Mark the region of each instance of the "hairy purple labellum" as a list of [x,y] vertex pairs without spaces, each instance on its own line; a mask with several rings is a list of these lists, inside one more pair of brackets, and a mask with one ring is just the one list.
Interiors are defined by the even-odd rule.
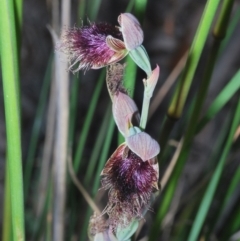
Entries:
[[102,182],[104,188],[109,190],[109,197],[108,212],[110,220],[118,220],[117,223],[121,222],[126,224],[134,218],[141,218],[144,210],[148,205],[150,200],[151,194],[154,188],[157,188],[158,174],[155,168],[148,161],[144,161],[127,147],[126,144],[121,144],[117,149],[110,158],[106,164],[102,172],[103,177]]
[[92,23],[88,26],[84,26],[80,28],[75,28],[66,30],[62,37],[62,40],[58,48],[67,54],[71,63],[70,69],[72,70],[74,66],[79,62],[79,66],[72,72],[76,72],[81,69],[91,69],[89,68],[97,69],[118,61],[122,59],[127,53],[123,40],[122,35],[118,28],[109,24],[105,23],[100,23],[98,24]]

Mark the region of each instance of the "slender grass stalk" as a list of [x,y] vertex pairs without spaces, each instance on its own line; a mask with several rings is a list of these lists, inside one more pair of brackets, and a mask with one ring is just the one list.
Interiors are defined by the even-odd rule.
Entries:
[[101,0],[90,0],[92,1],[88,1],[87,4],[87,13],[89,17],[90,20],[95,20],[97,18],[97,14],[98,14],[101,3]]
[[79,73],[78,75],[74,75],[73,80],[73,81],[70,92],[70,97],[69,122],[69,133],[68,137],[69,149],[73,149],[72,148],[74,142],[75,126],[77,113],[78,99],[80,84],[80,79]]
[[240,80],[239,82],[240,76],[240,69],[234,76],[227,84],[222,90],[219,94],[215,99],[211,105],[206,112],[206,113],[201,119],[197,125],[196,128],[196,133],[200,132],[201,129],[222,109],[235,93],[239,90],[240,86]]
[[47,217],[49,210],[50,200],[52,189],[52,180],[49,181],[49,185],[47,188],[43,206],[41,212],[38,216],[36,221],[34,224],[34,226],[31,241],[33,241],[40,240],[43,235],[44,231],[43,231],[45,227],[46,223],[48,217]]
[[53,198],[53,191],[52,182],[53,182],[51,179],[50,185],[49,198],[48,196],[47,203],[47,211],[46,222],[46,226],[45,231],[46,229],[45,236],[45,240],[48,241],[52,241],[53,234],[51,233],[53,232],[52,229],[52,222],[53,224],[52,216],[53,212],[52,208]]
[[[81,162],[83,154],[83,151],[93,118],[94,111],[97,105],[97,101],[99,97],[102,87],[104,76],[104,75],[103,71],[97,83],[98,87],[95,88],[95,91],[93,95],[93,99],[92,100],[83,126],[81,135],[78,142],[78,145],[76,153],[74,155],[73,166],[74,164],[74,170],[76,171],[79,169]],[[71,102],[70,105],[71,106],[69,134],[70,136],[69,140],[70,146],[71,148],[71,142],[73,142],[73,134],[75,123],[77,108],[77,104],[80,82],[80,80],[76,80],[76,78],[74,78],[74,82],[72,88]],[[100,0],[92,2],[87,1],[83,0],[79,2],[78,12],[79,14],[80,20],[83,18],[85,13],[87,12],[88,16],[90,20],[91,21],[95,20],[98,13],[101,2]],[[77,220],[73,212],[72,215],[73,220]],[[74,226],[75,221],[71,226],[71,227],[75,227]],[[86,8],[88,9],[89,8],[89,9],[90,10],[85,12]],[[89,218],[85,219],[85,223],[89,220],[87,219]],[[89,7],[90,5],[91,7],[90,9]],[[90,213],[90,208],[89,211]],[[71,237],[71,232],[70,235]]]
[[52,13],[52,27],[57,34],[59,34],[60,30],[60,16],[59,12],[60,6],[59,8],[60,4],[60,0],[52,0],[51,4],[52,4],[51,8],[52,10],[51,15]]
[[229,185],[229,187],[225,195],[224,194],[224,199],[221,206],[219,216],[220,218],[223,213],[224,213],[224,209],[228,206],[227,205],[230,201],[233,196],[234,192],[236,192],[240,182],[240,165],[235,172],[233,177],[232,177],[231,181]]
[[22,0],[14,0],[14,11],[16,27],[18,29],[17,31],[19,34],[21,29],[22,23]]
[[28,152],[26,160],[26,166],[24,172],[24,186],[25,198],[27,198],[28,191],[34,162],[35,152],[36,154],[37,145],[39,138],[40,130],[42,122],[42,119],[44,112],[47,100],[47,97],[50,84],[51,69],[52,61],[52,55],[49,59],[49,60],[44,78],[42,87],[39,99],[39,103],[37,107],[36,113],[34,121],[29,144]]
[[225,39],[224,37],[224,39],[219,52],[221,52],[218,54],[222,54],[224,49],[226,48],[226,46],[229,42],[229,41],[233,34],[240,19],[240,5],[235,12],[234,16],[230,22],[229,27],[227,29],[227,34]]
[[[106,135],[106,138],[103,147],[102,152],[100,156],[98,165],[96,173],[96,177],[95,177],[92,191],[95,196],[99,187],[100,181],[100,175],[103,168],[108,158],[109,151],[115,125],[113,118],[110,118],[109,122],[109,126],[108,131]],[[111,111],[111,108],[108,108],[108,111]]]
[[[202,198],[209,182],[212,176],[215,169],[215,167],[218,162],[223,148],[226,140],[226,136],[228,135],[232,120],[231,116],[227,116],[227,117],[222,126],[222,130],[219,134],[214,145],[213,151],[211,155],[208,159],[208,163],[210,163],[209,167],[209,171],[204,171],[207,172],[206,174],[203,178],[198,184],[194,186],[194,190],[192,192],[187,194],[182,200],[182,205],[185,206],[185,210],[182,211],[187,214],[184,215],[181,220],[193,220],[195,216],[197,210],[200,204],[200,201]],[[184,239],[186,240],[189,233],[189,226],[183,225],[178,229],[183,229],[178,231],[181,233],[185,233],[185,237]],[[194,209],[190,212],[187,211],[190,203],[194,205]],[[211,219],[210,223],[210,225],[208,221],[208,228],[210,229],[209,227],[213,221]]]
[[[19,80],[18,55],[17,48],[16,27],[15,23],[16,19],[14,15],[14,6],[13,1],[3,0],[0,4],[0,28],[1,32],[0,39],[2,74],[5,111],[6,126],[7,146],[7,169],[6,171],[9,178],[9,184],[6,180],[7,188],[11,187],[9,190],[5,190],[10,193],[10,204],[11,210],[7,208],[10,213],[4,215],[11,215],[13,239],[14,241],[25,240],[24,225],[23,191],[22,166],[21,139],[19,99],[19,90],[18,86]],[[4,227],[5,232],[8,227]],[[7,226],[10,223],[6,223]]]
[[125,12],[131,12],[134,6],[135,2],[135,0],[130,0],[126,8]]
[[[70,104],[69,123],[69,147],[71,150],[74,140],[74,133],[76,120],[77,106],[79,94],[80,82],[81,80],[80,73],[76,74],[78,75],[74,75],[73,80],[72,87],[71,85]],[[79,1],[78,10],[78,17],[77,21],[78,25],[79,25],[83,18],[86,10],[86,2],[85,0],[81,0]]]
[[3,227],[2,240],[5,241],[13,240],[12,239],[12,229],[11,212],[11,208],[10,185],[9,173],[6,171],[10,169],[6,167],[5,182],[4,199],[4,206],[3,223],[4,224]]
[[98,80],[97,79],[97,84],[94,91],[92,100],[88,109],[87,115],[83,125],[82,132],[78,141],[78,143],[76,153],[74,157],[73,166],[74,164],[74,170],[76,171],[79,169],[81,162],[83,154],[83,151],[85,146],[86,140],[88,136],[91,124],[93,120],[93,115],[94,115],[97,104],[102,88],[104,81],[105,74],[105,70],[103,70]]
[[[100,175],[101,171],[103,168],[108,156],[110,146],[112,139],[114,129],[115,125],[114,121],[112,117],[109,118],[108,128],[108,132],[106,133],[106,137],[104,143],[101,154],[100,153],[99,161],[96,173],[95,174],[94,182],[92,186],[92,195],[95,196],[99,187],[100,181]],[[88,220],[89,220],[91,213],[91,211],[88,207],[88,209],[85,216],[85,220],[86,220],[83,225],[82,230],[80,237],[80,241],[86,240],[88,224]],[[106,115],[110,116],[111,112],[111,110],[110,105],[107,110]]]
[[[203,80],[200,86],[197,96],[196,101],[190,121],[191,129],[189,125],[188,131],[190,133],[188,134],[189,140],[192,137],[195,131],[196,124],[199,117],[200,113],[202,107],[206,96],[214,66],[215,63],[218,56],[218,54],[220,47],[220,40],[224,38],[226,34],[226,30],[228,25],[228,21],[230,17],[231,10],[233,5],[234,0],[225,0],[221,9],[221,11],[214,28],[213,33],[214,37],[214,41],[210,55],[205,73],[203,77]],[[190,140],[185,141],[187,142]]]
[[175,123],[180,117],[182,113],[185,103],[196,69],[198,63],[205,43],[217,8],[220,0],[208,0],[205,8],[198,28],[191,47],[189,53],[187,61],[179,82],[168,110],[168,116],[165,120],[162,128],[161,129],[161,133],[160,146],[165,147],[166,143]]
[[[213,46],[203,80],[200,86],[191,116],[188,125],[187,132],[185,136],[182,150],[179,156],[178,161],[172,174],[172,177],[169,182],[167,190],[163,198],[163,205],[159,209],[154,226],[151,233],[152,241],[157,228],[157,223],[160,223],[165,215],[174,192],[174,187],[176,187],[178,179],[184,166],[187,159],[191,141],[193,137],[195,130],[196,124],[207,92],[216,58],[217,58],[220,44],[218,39],[214,42]],[[183,105],[181,105],[185,103],[186,93],[188,93],[189,89],[195,69],[201,53],[197,49],[198,58],[194,60],[191,66],[191,62],[187,62],[186,67],[184,71],[187,71],[188,66],[190,66],[189,72],[183,72],[183,76],[180,80],[186,78],[186,82],[184,83],[180,82],[180,87],[182,83],[183,84],[180,88],[181,92],[179,92],[180,97],[184,92],[183,96],[179,99],[180,102],[183,97],[182,104],[178,107],[178,103],[173,101],[169,109],[168,115],[172,117],[179,118],[182,111]],[[215,11],[217,6],[217,2],[213,3],[213,7],[209,2],[201,23],[199,31],[196,37],[194,42],[198,43],[200,33],[202,32],[205,43],[207,33],[209,29],[210,25],[208,25],[207,31],[202,25],[205,21],[210,20],[212,21],[213,15],[210,14],[208,8],[211,6]],[[228,8],[223,8],[222,11],[230,13]],[[193,42],[193,46],[190,52],[190,57],[195,46]],[[172,128],[175,123],[168,121],[165,123],[170,123]],[[167,130],[167,135],[171,131]],[[221,14],[220,18],[223,16],[226,16]],[[226,28],[225,24],[222,28]],[[202,44],[200,48],[204,48]],[[208,17],[204,18],[204,16],[208,16]],[[185,83],[187,84],[184,88]],[[208,13],[211,18],[209,18]],[[221,21],[219,18],[218,21]]]
[[168,110],[168,115],[172,118],[178,119],[181,116],[183,109],[194,75],[205,43],[216,11],[220,0],[209,0],[204,10],[203,17],[202,15],[201,21],[196,34],[194,38],[193,43],[189,52],[189,56],[181,78],[180,83],[177,88],[172,101]]
[[70,157],[68,160],[68,169],[72,180],[75,185],[81,193],[85,200],[95,213],[96,212],[99,216],[101,213],[99,210],[99,209],[83,186],[81,182],[78,180],[76,175],[75,174],[72,164]]
[[143,21],[143,17],[144,19],[147,4],[147,0],[135,0],[134,11],[134,13],[138,19],[139,19],[142,24]]
[[[230,240],[232,241],[233,240],[235,241],[236,239],[238,241],[240,237],[239,235],[240,223],[239,215],[240,211],[240,206],[239,202],[237,202],[234,208],[229,216],[227,221],[225,224],[223,229],[219,230],[219,240],[221,241]],[[233,239],[232,240],[232,237],[230,236],[237,236]],[[231,239],[229,238],[231,237]]]
[[86,174],[84,178],[84,183],[88,186],[92,185],[91,184],[91,180],[94,174],[94,170],[96,169],[98,159],[100,155],[102,148],[102,146],[105,140],[109,125],[109,118],[111,118],[109,111],[107,111],[102,122],[99,133],[96,140],[89,162]]
[[[73,79],[73,83],[71,88],[70,103],[69,125],[69,145],[71,148],[73,141],[74,135],[74,131],[76,119],[77,107],[77,103],[79,95],[79,91],[81,78],[81,73],[76,74],[78,75],[74,75]],[[86,0],[81,0],[79,1],[78,10],[78,15],[77,24],[80,25],[86,11]],[[96,17],[95,15],[93,19],[90,20],[94,20]]]
[[205,219],[214,195],[215,191],[220,179],[224,166],[227,156],[230,150],[235,132],[240,121],[240,98],[239,98],[234,116],[233,118],[231,127],[220,159],[214,173],[212,178],[206,191],[200,206],[195,220],[194,221],[193,226],[189,235],[188,240],[189,241],[195,241],[199,235],[201,229],[204,221]]

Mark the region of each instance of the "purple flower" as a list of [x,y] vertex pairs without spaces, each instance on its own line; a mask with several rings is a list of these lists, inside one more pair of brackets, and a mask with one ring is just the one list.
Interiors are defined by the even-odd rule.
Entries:
[[[61,41],[57,47],[57,49],[67,54],[68,57],[71,64],[69,68],[74,73],[82,69],[88,70],[89,69],[97,69],[119,61],[125,57],[128,53],[130,51],[142,44],[143,40],[143,32],[137,19],[131,13],[125,13],[120,15],[118,19],[120,27],[113,26],[106,23],[90,23],[89,26],[83,26],[79,28],[67,29],[62,35]],[[78,64],[78,67],[74,66]]]
[[109,159],[106,164],[101,174],[103,176],[102,183],[104,189],[109,189],[109,202],[106,211],[109,216],[109,223],[114,226],[121,225],[126,226],[135,218],[142,218],[144,212],[149,203],[153,189],[158,189],[158,164],[156,158],[144,161],[137,155],[129,149],[127,145],[123,142],[117,149]]
[[[58,47],[58,49],[66,53],[68,56],[71,63],[70,69],[76,72],[81,69],[97,69],[118,61],[122,59],[127,53],[123,39],[122,35],[118,28],[106,23],[100,23],[98,24],[92,23],[88,26],[84,26],[80,28],[75,28],[66,30],[62,36],[62,40]],[[73,70],[73,67],[78,63],[79,63],[78,67]]]

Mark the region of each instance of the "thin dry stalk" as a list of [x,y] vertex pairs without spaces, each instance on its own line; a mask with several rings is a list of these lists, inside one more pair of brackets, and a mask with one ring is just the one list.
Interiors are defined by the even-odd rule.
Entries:
[[[56,76],[57,103],[57,114],[56,135],[54,163],[54,174],[53,183],[54,187],[53,208],[53,241],[64,241],[64,220],[65,214],[66,192],[66,182],[68,147],[68,125],[69,103],[69,75],[67,71],[68,65],[66,55],[58,51],[55,56]],[[61,16],[62,22],[62,27],[68,27],[70,22],[70,0],[62,1],[62,12]],[[55,47],[58,41],[56,36],[53,36],[54,42]]]
[[150,106],[149,113],[149,118],[148,116],[149,120],[155,112],[158,107],[165,97],[169,91],[170,89],[177,79],[177,78],[183,69],[185,65],[187,58],[188,54],[188,50],[182,57],[175,67],[166,80],[163,85],[153,99],[153,100]]
[[182,148],[183,143],[183,139],[182,137],[180,141],[177,146],[177,147],[168,167],[167,168],[163,177],[161,180],[161,191],[163,190],[167,183],[175,166],[177,161]]
[[81,183],[76,176],[72,165],[72,161],[70,156],[69,154],[68,163],[68,170],[71,178],[73,182],[83,196],[86,201],[88,204],[97,215],[100,215],[101,213],[101,212],[93,200],[87,192]]
[[50,5],[49,3],[49,6],[52,5],[52,27],[57,34],[59,33],[60,29],[60,17],[59,10],[60,0],[49,0],[47,1],[52,1]]

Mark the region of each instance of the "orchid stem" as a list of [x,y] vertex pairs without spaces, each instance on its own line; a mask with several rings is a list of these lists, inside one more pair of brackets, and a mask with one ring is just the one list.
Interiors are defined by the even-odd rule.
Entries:
[[148,114],[150,103],[150,99],[151,99],[147,93],[146,92],[146,87],[144,91],[144,96],[142,108],[142,112],[140,122],[140,127],[143,131],[146,127],[146,126],[148,118]]

